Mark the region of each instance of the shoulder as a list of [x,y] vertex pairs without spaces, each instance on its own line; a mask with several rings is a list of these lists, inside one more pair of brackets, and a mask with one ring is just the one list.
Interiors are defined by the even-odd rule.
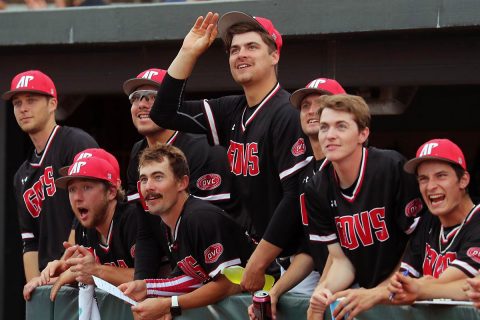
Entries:
[[142,150],[146,148],[147,144],[146,139],[144,138],[135,143],[132,148],[130,156],[131,158],[137,156]]
[[368,154],[369,158],[381,161],[385,161],[393,163],[402,163],[406,160],[404,156],[398,152],[394,150],[385,149],[381,149],[373,147],[368,147]]
[[136,202],[117,202],[117,203],[115,211],[116,219],[125,223],[129,224],[134,223],[135,226],[136,224],[136,218],[140,211],[139,210],[139,206],[136,205]]
[[222,219],[223,210],[207,201],[196,198],[194,196],[190,196],[185,205],[182,219],[186,222],[194,224],[208,224],[214,220],[218,220]]
[[58,136],[61,137],[61,142],[64,147],[74,149],[79,149],[76,151],[81,151],[86,148],[91,147],[98,147],[97,143],[93,137],[83,130],[78,128],[65,126],[61,126],[58,131]]

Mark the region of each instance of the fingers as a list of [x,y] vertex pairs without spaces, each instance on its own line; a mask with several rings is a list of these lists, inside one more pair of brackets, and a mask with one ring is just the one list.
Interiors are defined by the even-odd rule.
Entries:
[[63,284],[59,279],[53,284],[50,293],[50,299],[52,302],[55,301],[58,291],[59,291]]
[[248,310],[248,312],[249,320],[256,320],[256,318],[254,312],[253,304],[249,305],[249,306],[247,310]]

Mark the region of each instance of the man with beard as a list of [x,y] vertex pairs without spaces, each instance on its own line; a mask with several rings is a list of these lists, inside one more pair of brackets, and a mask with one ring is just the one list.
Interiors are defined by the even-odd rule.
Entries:
[[116,285],[132,280],[134,271],[135,241],[136,241],[138,208],[134,205],[123,202],[124,193],[119,184],[119,171],[112,163],[113,155],[100,157],[101,153],[97,152],[95,157],[86,152],[76,156],[76,160],[69,168],[67,174],[56,181],[56,186],[67,190],[71,206],[80,223],[76,230],[76,245],[67,249],[62,259],[50,262],[42,272],[41,276],[44,284],[49,283],[52,277],[61,275],[52,288],[51,296],[52,301],[61,286],[66,283],[71,283],[75,281],[87,284],[93,284],[92,276],[96,276]]

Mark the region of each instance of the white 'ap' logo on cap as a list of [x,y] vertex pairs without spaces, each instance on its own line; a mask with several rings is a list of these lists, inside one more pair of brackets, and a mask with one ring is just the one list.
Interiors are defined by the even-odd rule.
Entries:
[[85,159],[83,158],[88,158],[92,157],[92,154],[88,152],[82,152],[77,159],[78,160]]
[[74,163],[72,167],[68,173],[68,175],[71,175],[79,173],[82,166],[83,166],[87,163],[83,161],[78,161]]
[[158,72],[151,70],[150,70],[146,72],[145,73],[142,77],[142,78],[146,79],[150,79],[149,80],[154,76],[158,75]]
[[424,146],[420,154],[419,153],[419,157],[421,157],[429,155],[432,153],[433,148],[437,147],[439,145],[436,143],[429,143],[425,145]]
[[306,87],[311,88],[316,88],[321,84],[326,83],[326,80],[322,79],[317,79],[313,81]]
[[17,84],[16,89],[23,87],[28,87],[28,85],[29,81],[34,79],[34,77],[29,75],[25,76],[22,76]]

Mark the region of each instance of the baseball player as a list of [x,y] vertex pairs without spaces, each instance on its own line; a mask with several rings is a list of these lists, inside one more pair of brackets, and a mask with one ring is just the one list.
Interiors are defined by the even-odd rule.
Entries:
[[[229,211],[233,210],[234,204],[230,199],[230,177],[225,149],[220,146],[210,146],[204,135],[195,135],[162,128],[156,125],[150,118],[149,114],[161,83],[166,73],[165,70],[152,68],[142,72],[135,78],[124,81],[123,88],[131,103],[132,121],[139,133],[145,137],[136,143],[132,149],[127,174],[128,198],[131,202],[139,199],[137,184],[138,180],[138,156],[148,146],[153,146],[158,143],[164,143],[173,145],[181,149],[185,153],[190,170],[190,180],[189,191],[192,195],[212,202]],[[161,250],[161,243],[166,240],[158,227],[161,221],[160,217],[146,213],[139,214],[139,229],[137,242],[135,274],[136,279],[156,278],[163,262],[165,257]]]
[[[204,17],[199,17],[185,38],[181,49],[169,68],[151,112],[152,119],[161,126],[173,128],[183,131],[206,134],[211,144],[224,146],[227,150],[232,177],[232,197],[239,200],[242,207],[237,221],[258,241],[262,239],[248,263],[242,282],[243,289],[253,291],[263,287],[265,270],[284,248],[283,255],[291,254],[296,248],[289,248],[289,243],[284,235],[289,233],[289,225],[282,222],[291,215],[298,215],[298,172],[306,163],[306,146],[298,120],[298,111],[291,107],[288,94],[278,83],[276,71],[282,44],[282,37],[270,20],[238,12],[227,12],[219,21],[218,15],[210,12]],[[243,88],[244,94],[200,101],[183,101],[184,85],[197,60],[216,38],[218,21],[218,32],[226,45],[232,77]]]
[[[323,152],[328,162],[305,186],[305,196],[311,245],[327,245],[332,263],[327,273],[323,275],[311,298],[307,316],[311,319],[322,319],[325,307],[341,296],[345,298],[334,311],[334,317],[341,318],[349,311],[348,319],[352,319],[359,313],[382,301],[388,301],[387,281],[396,268],[403,253],[409,234],[414,230],[423,207],[414,176],[403,171],[404,158],[398,152],[363,146],[369,135],[370,114],[368,106],[361,97],[344,94],[320,97],[320,113],[319,141]],[[361,288],[342,291],[355,283]]]
[[59,176],[58,170],[62,167],[71,164],[73,157],[80,151],[90,147],[97,147],[96,141],[85,132],[80,129],[56,125],[55,112],[58,102],[56,89],[52,80],[45,74],[37,70],[31,70],[20,73],[13,78],[10,90],[3,94],[2,98],[13,105],[14,114],[18,124],[23,131],[29,135],[34,147],[29,156],[16,172],[14,179],[14,187],[23,245],[23,257],[25,274],[27,282],[37,281],[41,271],[51,261],[60,258],[64,250],[62,243],[68,239],[71,232],[74,216],[69,204],[67,193],[56,189],[55,181]]
[[465,279],[478,275],[480,266],[480,235],[477,228],[480,223],[480,206],[473,203],[467,189],[471,178],[466,168],[466,163],[463,153],[459,147],[448,139],[433,139],[420,146],[414,159],[407,162],[404,167],[405,171],[416,175],[422,197],[428,208],[428,212],[422,216],[416,231],[410,241],[402,261],[400,271],[408,272],[408,276],[403,275],[399,272],[392,277],[389,289],[392,293],[392,302],[398,304],[412,303],[418,299],[448,298],[465,300],[466,296],[460,285],[456,291],[444,285],[458,281],[465,283]]
[[[227,280],[221,273],[224,268],[235,265],[244,265],[252,250],[252,244],[239,226],[221,209],[207,202],[189,195],[187,189],[189,184],[188,167],[185,156],[179,149],[170,145],[161,144],[145,149],[140,158],[139,168],[141,192],[151,213],[159,216],[162,220],[161,228],[168,240],[166,245],[175,267],[168,279],[158,279],[138,280],[118,286],[125,294],[138,301],[146,299],[131,309],[140,319],[156,319],[170,314],[174,316],[181,314],[181,310],[203,306],[214,303],[232,294],[240,292],[240,287]],[[144,299],[148,296],[157,298]]]
[[52,288],[51,297],[54,298],[57,292],[63,284],[76,281],[86,284],[93,284],[92,274],[116,285],[129,281],[133,279],[138,207],[124,202],[124,193],[120,185],[120,174],[115,157],[102,149],[89,149],[79,153],[70,167],[67,174],[56,181],[57,187],[67,190],[72,208],[80,223],[76,229],[75,241],[76,245],[67,249],[64,258],[50,262],[42,272],[42,284],[49,283],[52,276],[61,275]]
[[[297,216],[295,220],[290,222],[292,228],[297,225],[303,225],[304,231],[304,241],[301,248],[294,257],[290,257],[277,259],[286,271],[275,284],[269,293],[271,300],[272,316],[276,316],[276,307],[279,297],[287,291],[299,293],[306,295],[311,296],[320,276],[318,273],[324,271],[324,266],[327,261],[328,253],[326,246],[316,246],[316,251],[312,253],[308,245],[308,219],[304,203],[304,195],[303,190],[305,185],[321,167],[325,160],[318,140],[319,124],[318,110],[320,106],[318,98],[325,94],[329,95],[346,93],[343,87],[336,81],[332,79],[322,78],[311,80],[305,87],[295,91],[290,97],[291,104],[300,111],[300,124],[305,135],[307,135],[314,155],[307,158],[309,162],[302,170],[300,177],[300,190],[301,216]],[[253,304],[249,308],[249,315],[251,320],[256,319],[253,310]],[[314,259],[317,267],[319,272],[314,271]],[[297,241],[302,239],[300,238],[296,240],[291,238],[291,241]]]

